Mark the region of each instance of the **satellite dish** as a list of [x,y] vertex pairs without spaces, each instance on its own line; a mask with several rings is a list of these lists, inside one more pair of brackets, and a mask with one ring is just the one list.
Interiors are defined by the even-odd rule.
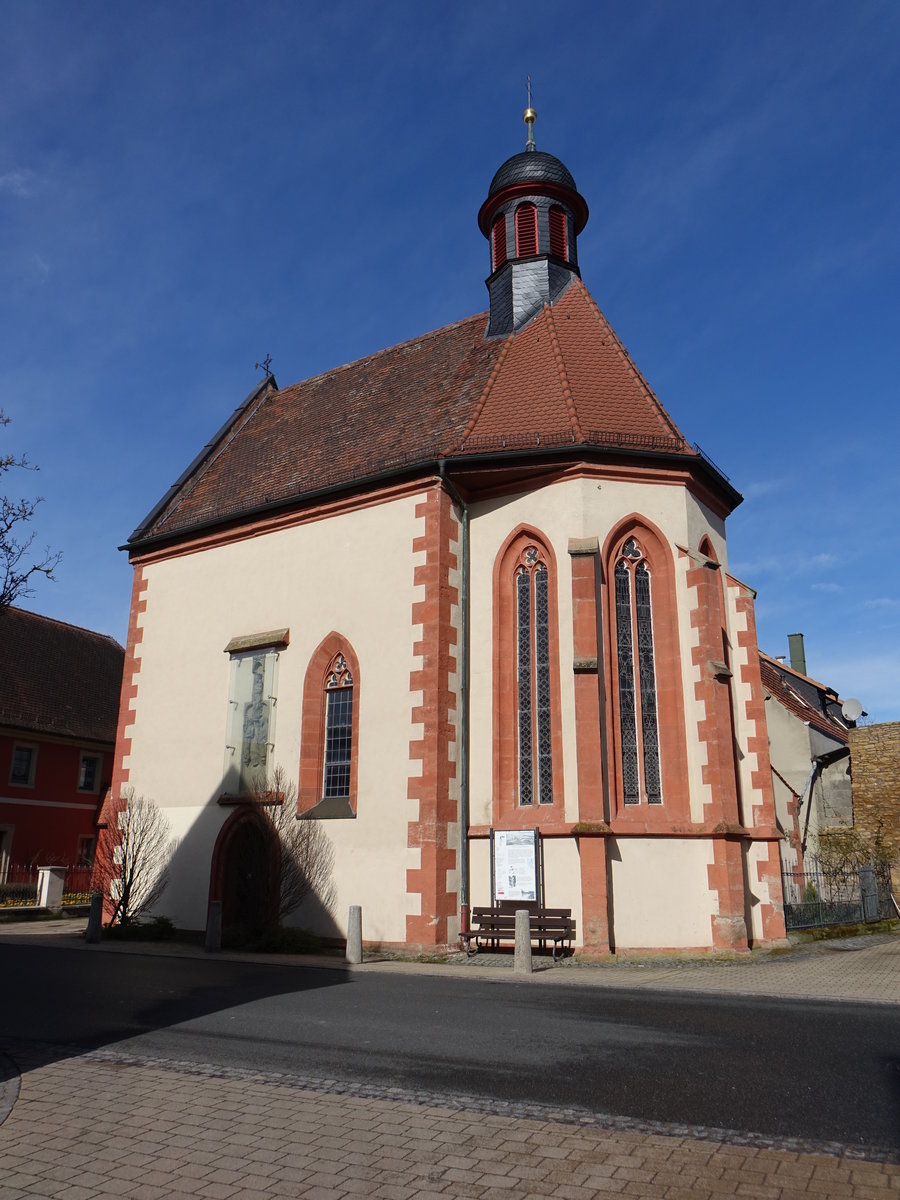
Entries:
[[849,698],[842,703],[842,715],[846,720],[855,722],[863,715],[863,707],[860,701],[855,698]]

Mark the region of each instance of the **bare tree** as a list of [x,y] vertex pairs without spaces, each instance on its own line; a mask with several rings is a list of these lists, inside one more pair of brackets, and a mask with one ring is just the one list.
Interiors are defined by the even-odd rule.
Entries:
[[298,813],[297,787],[289,780],[281,767],[277,767],[270,776],[250,791],[249,800],[255,805],[265,827],[277,841],[279,866],[277,909],[279,924],[313,894],[327,910],[333,906],[335,897],[332,876],[334,857],[333,848],[319,820]]
[[[0,494],[0,609],[11,605],[17,598],[31,594],[30,582],[35,575],[41,574],[52,580],[54,571],[61,558],[61,554],[46,548],[42,557],[33,562],[29,553],[35,537],[34,533],[23,535],[21,531],[32,518],[42,496],[32,500],[16,499]],[[0,476],[13,469],[38,470],[25,456],[2,452],[0,456]],[[9,424],[9,419],[0,408],[0,429]]]
[[854,826],[841,825],[820,829],[812,840],[811,851],[823,872],[836,875],[847,871],[854,872],[858,867],[870,864],[877,865],[889,864],[893,856],[890,847],[883,838],[880,824],[874,832],[864,831]]
[[113,905],[110,924],[130,925],[157,905],[169,881],[169,866],[177,843],[171,836],[168,821],[154,802],[128,792],[123,805],[113,808],[108,825],[99,839],[94,865],[93,888],[101,892]]

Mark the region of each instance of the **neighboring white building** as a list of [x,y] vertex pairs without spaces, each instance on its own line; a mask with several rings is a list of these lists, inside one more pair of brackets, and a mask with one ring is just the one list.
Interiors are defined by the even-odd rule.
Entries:
[[802,670],[761,652],[761,675],[766,701],[766,715],[777,819],[786,839],[780,844],[785,871],[802,871],[808,846],[815,846],[817,835],[822,829],[853,824],[849,731],[856,723],[845,716],[837,692],[805,674],[805,657],[801,661]]
[[751,589],[727,574],[725,519],[741,498],[719,471],[689,444],[652,392],[581,282],[576,244],[589,212],[565,166],[538,150],[530,147],[500,166],[478,219],[491,248],[490,311],[284,389],[269,377],[256,388],[128,540],[135,575],[113,795],[129,787],[163,805],[180,842],[163,908],[180,927],[203,928],[210,899],[224,900],[227,922],[252,898],[252,884],[239,876],[238,850],[257,838],[246,783],[279,765],[298,786],[301,810],[321,821],[334,849],[334,906],[308,903],[295,919],[329,936],[343,937],[348,905],[362,905],[366,941],[411,948],[453,945],[470,906],[490,902],[490,830],[539,829],[545,904],[572,908],[583,950],[744,947],[784,937],[778,842]]

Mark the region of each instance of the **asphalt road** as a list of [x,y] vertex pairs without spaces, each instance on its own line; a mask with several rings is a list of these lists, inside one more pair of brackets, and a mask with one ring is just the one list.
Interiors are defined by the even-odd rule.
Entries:
[[900,1008],[644,992],[466,977],[463,969],[448,969],[446,977],[373,971],[350,975],[334,970],[5,945],[0,950],[0,1052],[19,1040],[50,1043],[61,1057],[78,1048],[110,1047],[125,1053],[260,1070],[569,1106],[622,1116],[864,1146],[900,1148]]

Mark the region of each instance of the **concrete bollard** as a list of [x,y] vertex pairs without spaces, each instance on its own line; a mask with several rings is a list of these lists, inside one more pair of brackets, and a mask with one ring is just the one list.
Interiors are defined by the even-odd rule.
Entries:
[[515,950],[514,969],[515,973],[525,973],[529,974],[533,972],[529,911],[525,909],[517,909],[515,913]]
[[216,952],[221,950],[222,928],[222,906],[220,901],[211,901],[209,905],[204,948],[208,952]]
[[362,933],[361,906],[350,906],[348,928],[346,958],[347,962],[354,965],[361,964],[363,960],[362,947]]
[[103,895],[95,892],[91,897],[89,918],[85,934],[85,942],[89,944],[98,944],[101,939],[103,908]]
[[37,907],[53,911],[61,909],[65,880],[66,868],[57,866],[38,867]]

